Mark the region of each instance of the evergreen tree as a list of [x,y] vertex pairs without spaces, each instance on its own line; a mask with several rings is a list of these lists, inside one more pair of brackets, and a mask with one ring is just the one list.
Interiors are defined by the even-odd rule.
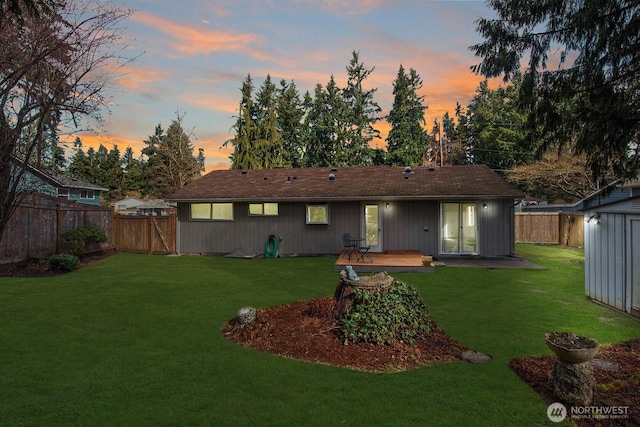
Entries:
[[86,180],[89,176],[89,159],[85,153],[82,148],[82,143],[79,137],[74,141],[75,152],[71,159],[69,164],[67,168],[67,174],[71,177],[80,180]]
[[397,76],[393,83],[393,90],[394,98],[393,105],[386,119],[391,126],[387,139],[388,164],[411,166],[421,165],[428,148],[429,140],[428,134],[424,128],[426,124],[424,113],[428,107],[424,103],[424,96],[419,95],[418,91],[422,89],[423,83],[417,72],[411,68],[408,75],[401,64]]
[[378,119],[377,115],[382,110],[374,99],[374,95],[377,89],[364,89],[364,82],[376,67],[368,68],[360,61],[358,52],[353,51],[351,60],[347,68],[347,85],[343,92],[344,103],[348,112],[346,125],[344,130],[347,135],[345,150],[338,154],[341,163],[349,165],[366,165],[372,163],[372,151],[370,144],[373,140],[380,137],[379,132],[373,126]]
[[283,161],[284,165],[289,166],[293,165],[294,159],[301,160],[304,153],[304,133],[303,120],[305,113],[304,107],[298,91],[294,82],[287,83],[284,79],[280,81],[280,87],[278,91],[276,111],[283,144]]
[[474,163],[486,164],[495,169],[505,170],[528,161],[531,153],[523,148],[527,134],[524,128],[525,118],[518,110],[517,106],[518,88],[513,85],[509,85],[493,90],[488,87],[488,83],[485,79],[479,86],[467,109],[469,129],[473,142],[471,149]]
[[134,153],[131,147],[127,147],[123,155],[122,160],[123,177],[122,180],[122,197],[127,196],[141,197],[145,195],[145,191],[148,186],[146,183],[146,176],[144,172],[144,163],[139,159],[135,158]]
[[267,76],[256,96],[255,107],[256,105],[256,114],[255,121],[257,129],[257,140],[255,142],[259,152],[258,157],[260,160],[260,168],[276,168],[284,165],[284,146],[280,130],[276,111],[277,97],[276,86],[272,83],[270,75]]
[[261,167],[259,139],[259,130],[256,122],[257,110],[252,99],[254,86],[249,73],[243,82],[241,89],[241,100],[239,106],[239,113],[233,128],[236,133],[235,137],[225,142],[222,146],[232,145],[235,149],[230,157],[232,169],[257,169]]
[[[504,76],[506,82],[521,70],[522,59],[528,55],[528,66],[524,72],[523,97],[528,113],[528,125],[533,137],[529,140],[532,147],[540,141],[539,152],[561,145],[575,142],[576,154],[584,153],[594,178],[603,180],[611,173],[618,178],[635,178],[640,167],[640,82],[640,0],[609,0],[605,2],[586,0],[565,1],[547,0],[528,1],[520,0],[490,0],[489,4],[497,15],[497,19],[481,19],[477,21],[477,30],[486,41],[470,47],[483,61],[471,69],[488,77]],[[559,51],[559,63],[550,63],[549,54],[553,51]]]
[[144,141],[147,146],[142,151],[148,158],[146,171],[153,185],[153,195],[157,197],[163,197],[178,190],[194,180],[200,177],[201,168],[197,158],[193,154],[194,149],[189,136],[185,132],[182,126],[183,115],[178,112],[176,120],[173,120],[167,131],[163,132],[161,126],[157,126],[154,134]]
[[306,139],[304,142],[304,152],[303,165],[307,167],[320,167],[333,165],[335,160],[335,145],[336,131],[335,126],[331,117],[328,99],[329,95],[319,82],[315,87],[313,98],[309,93],[305,94],[304,104],[307,111],[304,124],[306,128]]

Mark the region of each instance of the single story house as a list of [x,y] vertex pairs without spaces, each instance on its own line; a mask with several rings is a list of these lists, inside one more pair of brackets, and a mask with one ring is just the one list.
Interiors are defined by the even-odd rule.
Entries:
[[142,202],[137,208],[138,212],[142,215],[166,216],[168,215],[175,214],[176,210],[175,206],[169,203],[162,199],[152,199]]
[[307,254],[339,254],[343,249],[343,233],[364,239],[373,252],[415,250],[427,255],[476,255],[490,257],[514,255],[514,204],[523,194],[485,165],[435,167],[394,167],[388,166],[297,168],[257,170],[216,170],[193,182],[165,199],[177,203],[177,253],[224,254],[242,250],[262,253],[271,235],[278,239],[280,255]]
[[119,200],[113,203],[112,204],[115,213],[118,214],[125,215],[129,213],[135,213],[138,211],[138,207],[143,203],[143,201],[135,198],[124,198],[126,199]]
[[61,198],[67,200],[85,204],[99,206],[101,193],[109,190],[103,187],[63,175],[49,171],[42,170],[29,165],[25,168],[25,173],[22,178],[22,186],[24,190],[28,190],[43,194]]
[[625,183],[617,182],[608,187],[594,193],[583,200],[580,208],[584,211],[585,261],[585,292],[589,298],[640,318],[640,181]]

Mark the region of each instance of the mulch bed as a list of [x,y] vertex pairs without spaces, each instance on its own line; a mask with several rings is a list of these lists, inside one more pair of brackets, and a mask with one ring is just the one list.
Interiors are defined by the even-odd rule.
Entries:
[[[0,264],[0,277],[46,277],[55,276],[68,273],[66,271],[50,270],[46,259],[29,259],[20,262]],[[79,258],[79,269],[105,258],[113,255],[117,252],[109,249],[88,254],[81,255]]]
[[254,349],[310,362],[326,364],[371,372],[392,372],[459,360],[462,353],[469,349],[454,340],[434,324],[431,331],[426,337],[411,344],[397,341],[390,345],[374,345],[366,343],[351,343],[344,345],[340,329],[333,319],[332,314],[334,298],[325,297],[256,310],[256,319],[251,323],[244,325],[233,319],[223,325],[222,332],[227,339]]
[[[628,418],[612,419],[595,419],[590,416],[572,420],[577,426],[593,426],[599,424],[603,426],[640,426],[640,338],[622,343],[601,347],[593,363],[595,380],[593,400],[591,407],[626,407]],[[547,402],[550,404],[559,400],[554,395],[548,377],[555,361],[555,355],[524,357],[511,360],[510,365],[511,369]],[[569,411],[571,405],[565,404]]]

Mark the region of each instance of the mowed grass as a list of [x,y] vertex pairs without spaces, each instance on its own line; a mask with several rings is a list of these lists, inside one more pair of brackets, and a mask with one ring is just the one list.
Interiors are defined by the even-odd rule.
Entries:
[[206,257],[176,257],[118,254],[82,270],[51,278],[0,278],[0,426],[72,425],[315,426],[487,426],[549,425],[545,403],[507,367],[513,357],[550,353],[543,341],[545,331],[567,330],[588,335],[605,344],[640,337],[640,322],[588,301],[584,295],[583,253],[577,249],[519,244],[518,251],[530,260],[548,267],[544,270],[498,270],[440,267],[432,274],[407,273],[394,275],[420,291],[435,321],[455,339],[474,349],[492,355],[493,361],[482,366],[456,362],[391,374],[375,374],[298,361],[251,350],[224,340],[219,328],[243,306],[265,307],[332,294],[338,281],[331,257],[244,260]]

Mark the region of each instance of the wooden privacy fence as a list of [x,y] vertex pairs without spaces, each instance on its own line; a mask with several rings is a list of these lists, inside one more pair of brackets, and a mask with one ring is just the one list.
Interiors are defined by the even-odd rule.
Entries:
[[18,207],[7,224],[0,241],[0,263],[16,262],[34,258],[45,258],[62,251],[62,234],[69,230],[82,226],[92,226],[102,229],[109,237],[111,225],[112,209],[104,207],[85,205],[50,196],[38,194],[29,194]]
[[520,212],[515,214],[515,230],[516,242],[560,244],[564,245],[580,247],[584,246],[584,215],[580,213],[548,212]]
[[111,223],[111,240],[113,248],[121,251],[154,254],[168,254],[175,253],[176,249],[176,215],[160,216],[155,216],[151,215],[141,216],[113,215]]

